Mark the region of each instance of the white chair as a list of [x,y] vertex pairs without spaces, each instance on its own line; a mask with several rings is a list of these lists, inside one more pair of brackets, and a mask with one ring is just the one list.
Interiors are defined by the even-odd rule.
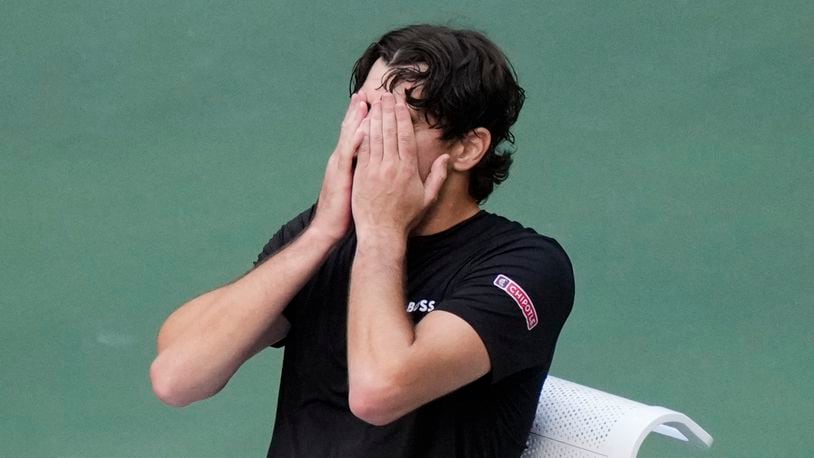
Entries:
[[636,457],[642,443],[650,432],[655,432],[705,448],[711,447],[713,438],[697,424],[684,414],[658,406],[650,406],[548,375],[538,403],[537,414],[528,441],[528,446],[522,457],[527,458],[557,457],[562,458],[594,458],[598,457],[621,458]]

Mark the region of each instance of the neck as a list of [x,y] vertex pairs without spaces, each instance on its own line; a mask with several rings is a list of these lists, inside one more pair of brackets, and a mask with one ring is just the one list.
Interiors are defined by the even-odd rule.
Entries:
[[417,226],[412,230],[411,235],[421,236],[430,235],[441,232],[477,214],[480,210],[478,203],[468,194],[468,176],[450,176],[443,186],[435,203],[430,206]]

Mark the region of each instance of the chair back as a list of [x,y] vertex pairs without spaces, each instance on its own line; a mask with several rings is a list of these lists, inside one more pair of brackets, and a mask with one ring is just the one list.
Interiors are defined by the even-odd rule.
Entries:
[[528,458],[556,457],[567,458],[594,458],[598,457],[621,458],[635,457],[643,441],[651,431],[706,448],[712,445],[712,437],[686,415],[661,407],[648,405],[548,375],[538,403],[537,413],[523,457]]

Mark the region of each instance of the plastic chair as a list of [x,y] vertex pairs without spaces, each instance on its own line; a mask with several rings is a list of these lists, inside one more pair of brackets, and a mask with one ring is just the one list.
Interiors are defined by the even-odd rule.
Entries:
[[527,448],[522,457],[527,458],[557,457],[566,458],[594,458],[598,457],[621,458],[636,457],[642,443],[651,431],[705,448],[710,447],[713,441],[712,437],[696,423],[684,414],[662,407],[647,405],[548,375],[538,403],[537,414],[527,444]]

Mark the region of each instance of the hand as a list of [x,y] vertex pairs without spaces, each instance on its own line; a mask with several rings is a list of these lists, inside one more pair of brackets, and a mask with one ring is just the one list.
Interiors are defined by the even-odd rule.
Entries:
[[444,154],[435,159],[426,181],[422,183],[418,168],[416,139],[409,111],[402,95],[397,101],[393,94],[385,93],[379,102],[373,104],[368,117],[360,128],[367,132],[358,150],[357,168],[354,173],[352,191],[352,212],[359,240],[372,235],[393,235],[406,238],[410,231],[420,220],[426,210],[435,200],[446,178],[447,172],[446,167],[449,156]]
[[353,162],[356,152],[364,137],[365,132],[359,128],[362,121],[367,115],[367,104],[364,92],[352,95],[347,111],[343,120],[337,145],[329,159],[318,200],[316,214],[309,229],[317,231],[334,241],[340,240],[348,231],[351,220],[351,192],[353,181]]

